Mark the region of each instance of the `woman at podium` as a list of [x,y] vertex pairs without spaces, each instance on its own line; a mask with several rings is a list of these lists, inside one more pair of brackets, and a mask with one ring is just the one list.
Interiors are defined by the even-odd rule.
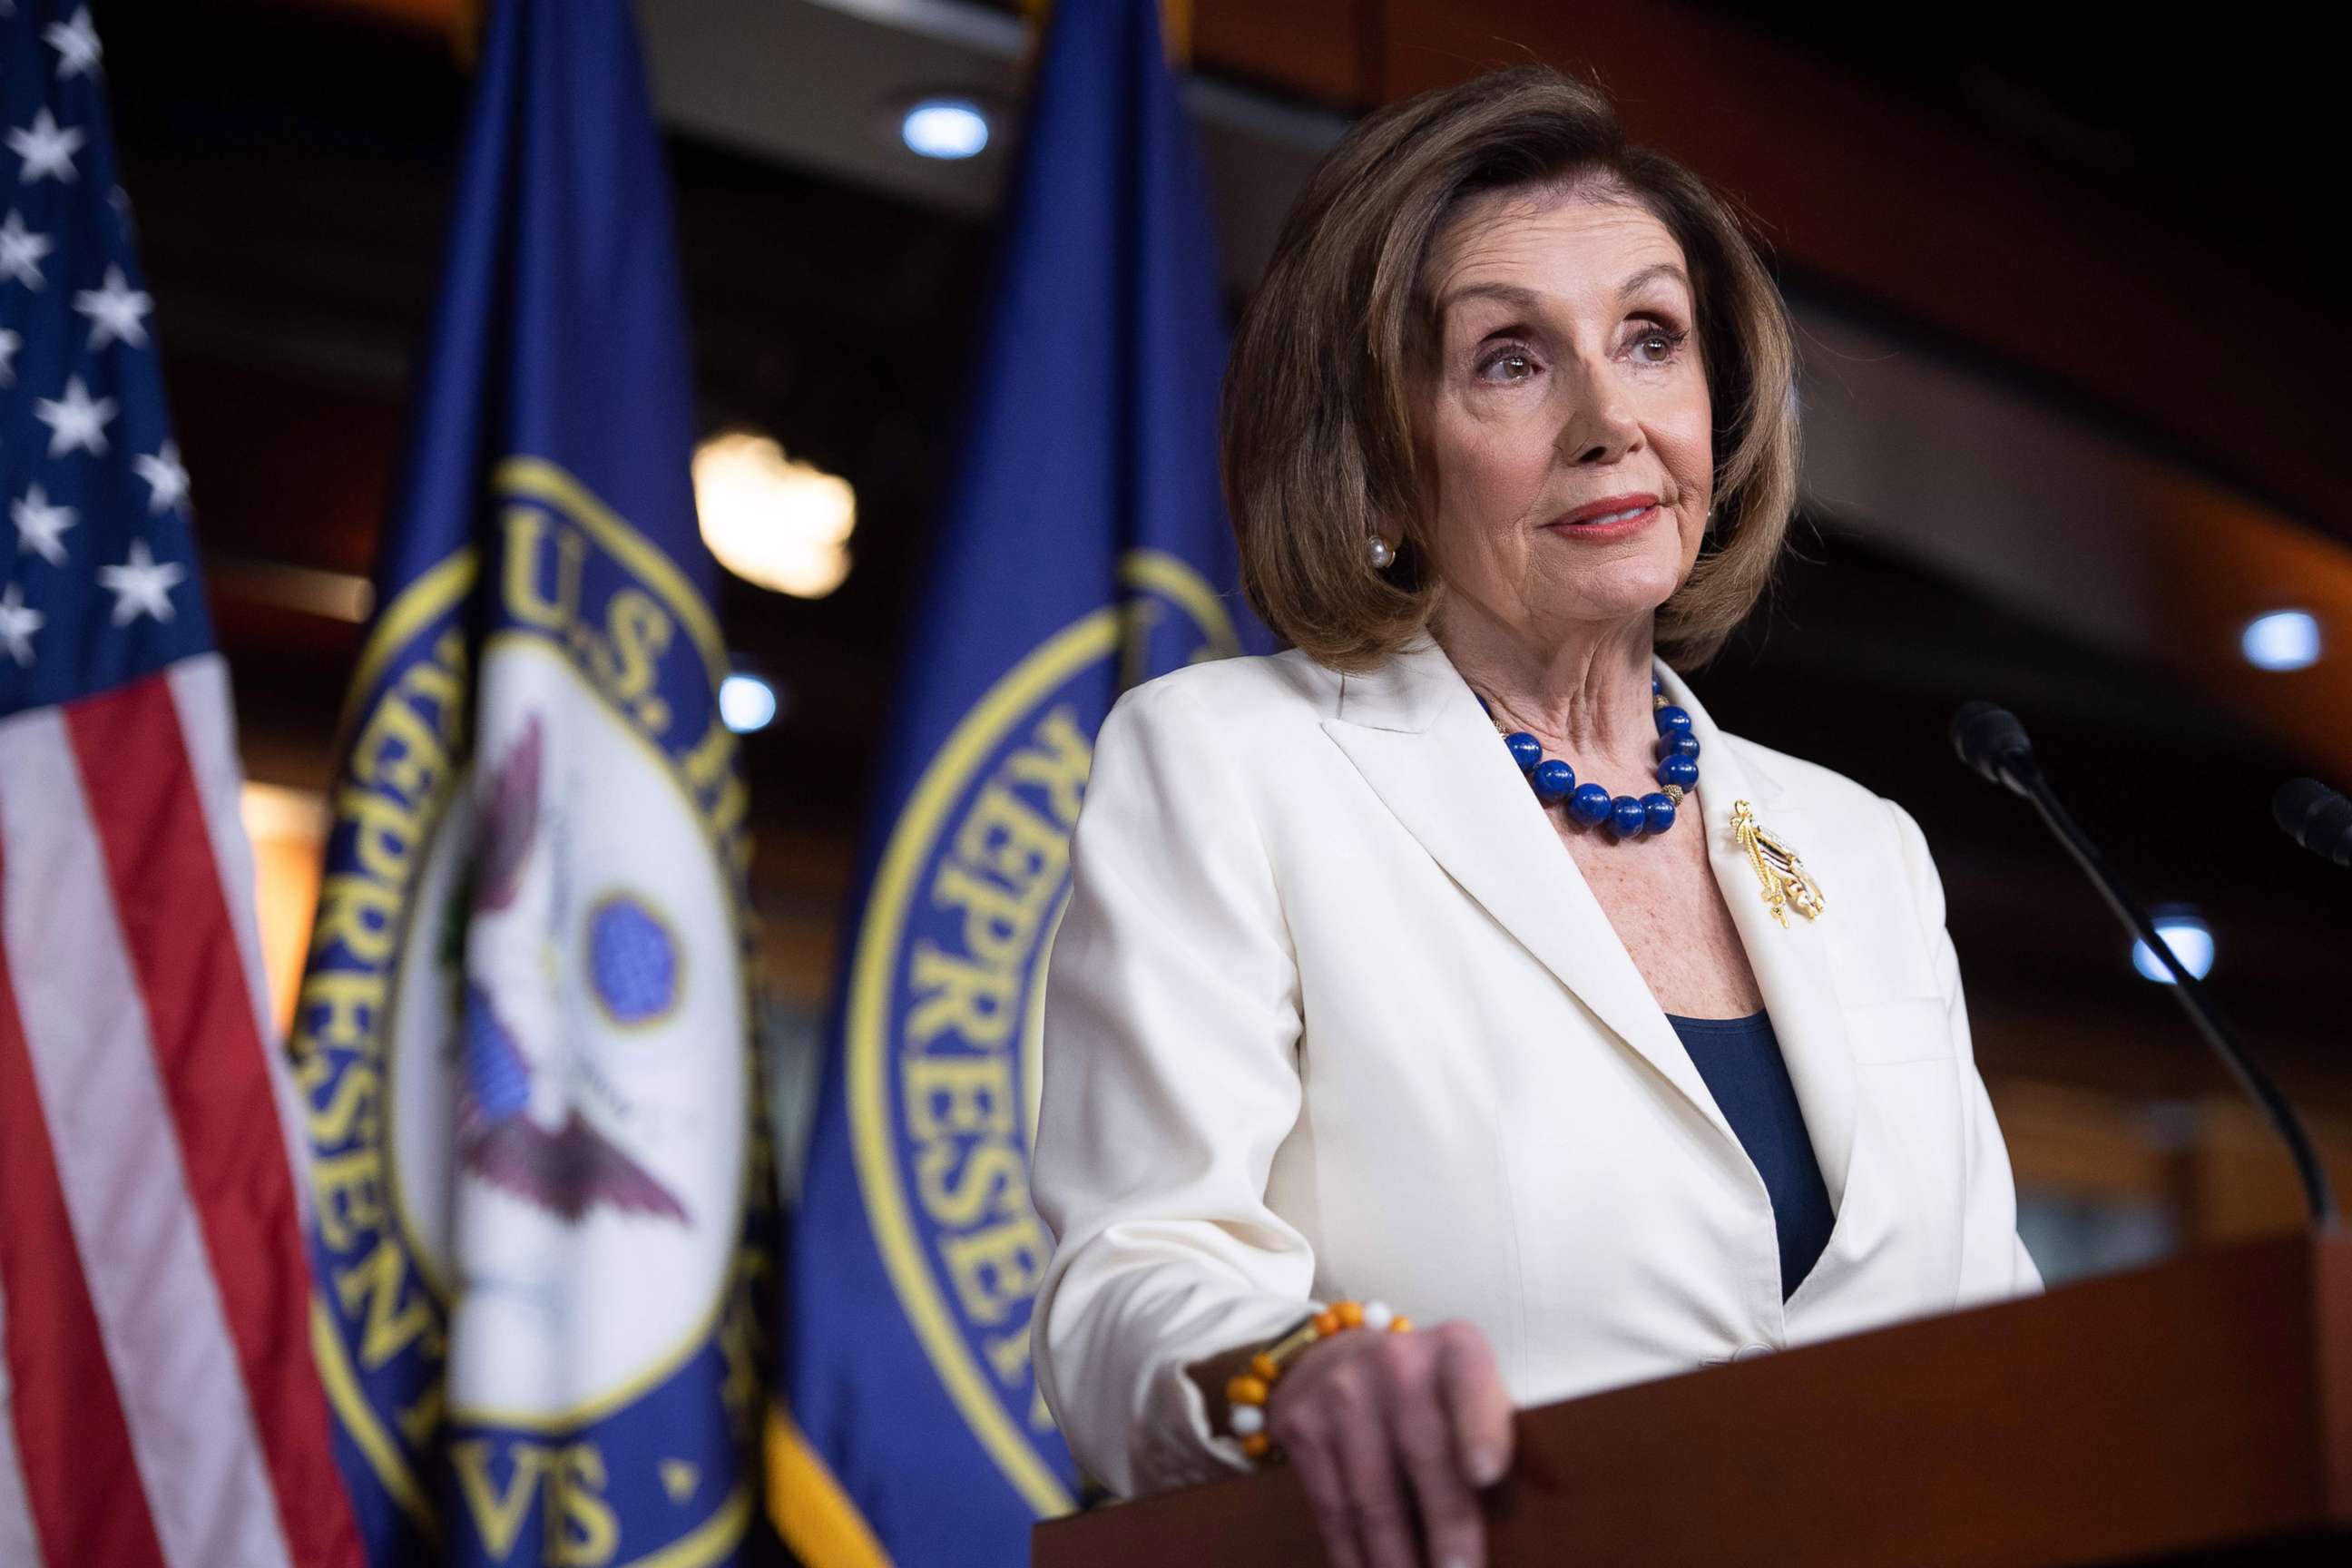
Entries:
[[1527,67],[1411,100],[1363,121],[1323,162],[1292,216],[1234,346],[1223,417],[1223,476],[1250,600],[1293,651],[1196,665],[1127,692],[1102,727],[1046,988],[1034,1199],[1058,1242],[1033,1320],[1043,1394],[1084,1468],[1126,1496],[1281,1458],[1294,1465],[1341,1568],[1482,1561],[1475,1491],[1507,1468],[1511,1410],[2040,1289],[2016,1231],[2011,1169],[1978,1070],[1937,867],[1912,816],[1860,783],[1720,729],[1689,681],[1758,601],[1781,547],[1798,479],[1789,313],[1736,217],[1690,171],[1625,142],[1602,96],[1547,68]]

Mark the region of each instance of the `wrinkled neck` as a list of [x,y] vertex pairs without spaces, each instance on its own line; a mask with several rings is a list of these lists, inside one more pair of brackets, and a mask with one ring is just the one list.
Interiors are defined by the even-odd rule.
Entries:
[[1549,754],[1566,758],[1580,772],[1609,770],[1599,781],[1623,794],[1633,778],[1646,778],[1654,764],[1657,735],[1651,686],[1654,671],[1653,620],[1647,616],[1630,625],[1571,630],[1542,646],[1472,611],[1449,615],[1432,632],[1465,680],[1488,703],[1495,719],[1506,728],[1531,732]]

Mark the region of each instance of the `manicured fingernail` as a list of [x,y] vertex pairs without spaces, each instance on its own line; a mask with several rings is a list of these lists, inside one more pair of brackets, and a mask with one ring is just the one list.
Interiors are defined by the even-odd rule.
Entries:
[[1442,1568],[1473,1568],[1469,1557],[1461,1555],[1453,1555],[1444,1560]]
[[1503,1479],[1506,1469],[1506,1463],[1498,1452],[1489,1449],[1479,1449],[1472,1454],[1471,1473],[1475,1483],[1482,1487],[1494,1484]]

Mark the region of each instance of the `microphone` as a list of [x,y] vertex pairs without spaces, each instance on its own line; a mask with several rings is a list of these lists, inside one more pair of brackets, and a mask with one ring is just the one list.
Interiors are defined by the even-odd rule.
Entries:
[[2343,795],[2310,778],[2294,778],[2281,786],[2273,799],[2273,816],[2280,827],[2300,846],[2340,867],[2352,867],[2352,803]]
[[2032,782],[2040,776],[2030,742],[2020,721],[2009,711],[1990,702],[1979,700],[1963,704],[1951,722],[1951,739],[1962,761],[1979,775],[2029,799],[2032,798]]
[[[2023,728],[2014,716],[1993,703],[1972,700],[1956,712],[1948,733],[1959,759],[1977,773],[2028,799],[2124,924],[2157,958],[2174,978],[2172,991],[2198,1029],[2286,1145],[2300,1176],[2310,1217],[2316,1227],[2333,1226],[2336,1211],[2327,1177],[2299,1117],[2268,1075],[2255,1063],[2193,974],[2182,964],[2143,909],[2132,899],[2091,840],[2072,819],[2042,773]],[[2352,853],[2352,804],[2313,784],[2345,811],[2328,849],[2302,837],[2297,826],[2287,829],[2321,854]],[[2326,818],[2326,800],[2301,821]],[[2280,820],[2286,826],[2285,804],[2291,784],[2279,796]]]

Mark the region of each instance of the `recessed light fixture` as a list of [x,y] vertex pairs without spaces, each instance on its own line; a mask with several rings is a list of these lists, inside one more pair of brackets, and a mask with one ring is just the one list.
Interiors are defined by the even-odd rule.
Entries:
[[2321,633],[2317,619],[2306,611],[2292,609],[2269,612],[2248,622],[2242,634],[2242,650],[2247,661],[2261,669],[2279,671],[2305,668],[2317,662],[2321,650]]
[[906,110],[899,123],[899,135],[908,150],[926,158],[952,161],[972,158],[987,148],[992,128],[985,110],[970,99],[953,96],[931,96],[918,100]]
[[697,447],[690,471],[702,538],[721,566],[755,585],[807,598],[823,597],[839,586],[851,568],[847,543],[855,525],[855,495],[847,481],[788,458],[774,439],[736,431],[713,437]]
[[[2158,913],[2153,918],[2156,930],[2182,966],[2194,977],[2202,981],[2210,972],[2214,959],[2214,942],[2210,931],[2201,918],[2190,912]],[[2174,976],[2145,942],[2135,939],[2131,956],[2135,969],[2145,978],[2162,984],[2175,984]]]
[[774,721],[780,708],[779,697],[771,682],[757,675],[740,669],[726,675],[721,683],[719,697],[720,718],[731,731],[740,734],[761,731]]

